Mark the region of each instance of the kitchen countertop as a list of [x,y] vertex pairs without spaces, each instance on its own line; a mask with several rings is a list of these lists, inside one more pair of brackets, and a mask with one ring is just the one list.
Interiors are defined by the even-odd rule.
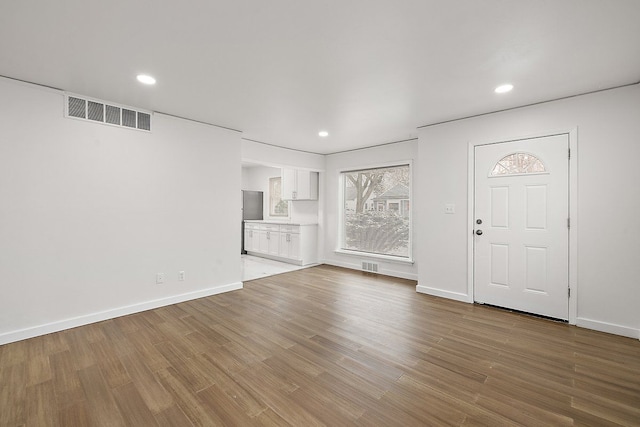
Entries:
[[271,224],[282,225],[304,226],[309,225],[318,225],[317,223],[309,222],[289,222],[285,221],[269,220],[244,220],[245,223]]

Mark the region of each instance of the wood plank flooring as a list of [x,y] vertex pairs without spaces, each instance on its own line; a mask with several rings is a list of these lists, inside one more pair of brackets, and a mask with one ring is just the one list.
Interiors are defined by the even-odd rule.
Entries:
[[0,351],[0,426],[350,426],[498,426],[529,425],[640,426],[640,342],[523,315],[416,294],[415,282],[325,266],[320,266],[244,283],[243,290],[196,300],[1,346]]

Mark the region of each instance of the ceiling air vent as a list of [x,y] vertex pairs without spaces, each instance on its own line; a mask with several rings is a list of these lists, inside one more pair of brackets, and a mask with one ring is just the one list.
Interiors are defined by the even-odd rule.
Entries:
[[116,105],[102,101],[74,95],[67,94],[65,97],[65,116],[69,118],[88,120],[114,126],[125,127],[145,131],[151,131],[151,123],[152,113]]
[[141,112],[137,112],[137,119],[138,117],[137,123],[138,129],[146,130],[150,131],[151,122],[151,118],[150,114]]
[[122,125],[126,127],[135,128],[136,128],[136,111],[131,110],[122,108]]
[[86,118],[86,100],[69,96],[68,99],[68,116],[71,117],[82,118]]
[[100,121],[100,122],[104,121],[104,104],[92,101],[88,101],[88,112],[87,117],[89,120]]
[[105,123],[117,125],[121,125],[121,108],[109,105],[105,105]]

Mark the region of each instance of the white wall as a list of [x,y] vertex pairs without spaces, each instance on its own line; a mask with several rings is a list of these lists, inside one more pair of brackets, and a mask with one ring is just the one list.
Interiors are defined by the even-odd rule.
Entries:
[[[418,160],[418,144],[416,140],[335,154],[326,156],[326,167],[324,193],[324,203],[322,231],[325,239],[323,262],[334,265],[361,270],[362,260],[377,262],[379,266],[379,272],[383,274],[411,279],[418,279],[418,261],[412,264],[383,260],[373,257],[349,255],[335,252],[339,248],[338,233],[340,210],[340,194],[339,173],[345,169],[367,167],[396,162],[411,161],[414,181],[419,169]],[[413,213],[413,231],[412,240],[414,261],[420,249],[416,231],[417,225],[420,220],[420,212],[414,208]],[[413,182],[412,205],[416,206],[415,202],[421,195],[422,189]]]
[[278,147],[248,140],[242,139],[242,147],[241,156],[243,161],[267,166],[280,167],[293,167],[299,169],[318,171],[324,170],[325,156],[317,154],[303,152],[295,150]]
[[241,189],[243,190],[260,191],[258,190],[253,190],[251,187],[253,186],[252,179],[252,175],[250,171],[251,168],[247,167],[246,168],[243,164],[241,171]]
[[[63,93],[5,79],[0,79],[0,230],[0,344],[103,319],[241,287],[238,212],[223,207],[240,205],[240,133],[158,114],[153,117],[153,129],[151,133],[63,118]],[[155,284],[156,272],[166,273],[165,284]],[[178,282],[178,271],[186,271],[186,281]]]
[[[499,141],[516,137],[535,135],[551,131],[567,131],[577,128],[578,160],[578,219],[571,222],[578,237],[577,325],[638,338],[640,334],[640,229],[640,166],[640,86],[636,85],[425,128],[419,132],[419,155],[420,169],[416,186],[424,196],[418,200],[420,215],[419,287],[425,292],[456,298],[467,296],[467,208],[467,150],[469,142]],[[456,203],[456,215],[444,215],[445,203]]]

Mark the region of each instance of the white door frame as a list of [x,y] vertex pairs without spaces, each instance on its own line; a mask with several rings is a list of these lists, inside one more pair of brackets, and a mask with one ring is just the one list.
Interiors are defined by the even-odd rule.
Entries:
[[569,307],[569,324],[576,324],[577,312],[578,281],[577,272],[577,234],[578,218],[577,205],[578,199],[577,138],[577,128],[565,130],[509,138],[495,139],[488,141],[469,141],[468,146],[468,219],[467,223],[468,247],[468,283],[467,290],[468,302],[474,303],[474,223],[475,215],[474,211],[475,203],[475,147],[489,144],[513,142],[526,139],[530,139],[564,134],[568,135],[570,152],[569,165],[569,213],[570,217],[569,238],[569,286],[570,290]]

